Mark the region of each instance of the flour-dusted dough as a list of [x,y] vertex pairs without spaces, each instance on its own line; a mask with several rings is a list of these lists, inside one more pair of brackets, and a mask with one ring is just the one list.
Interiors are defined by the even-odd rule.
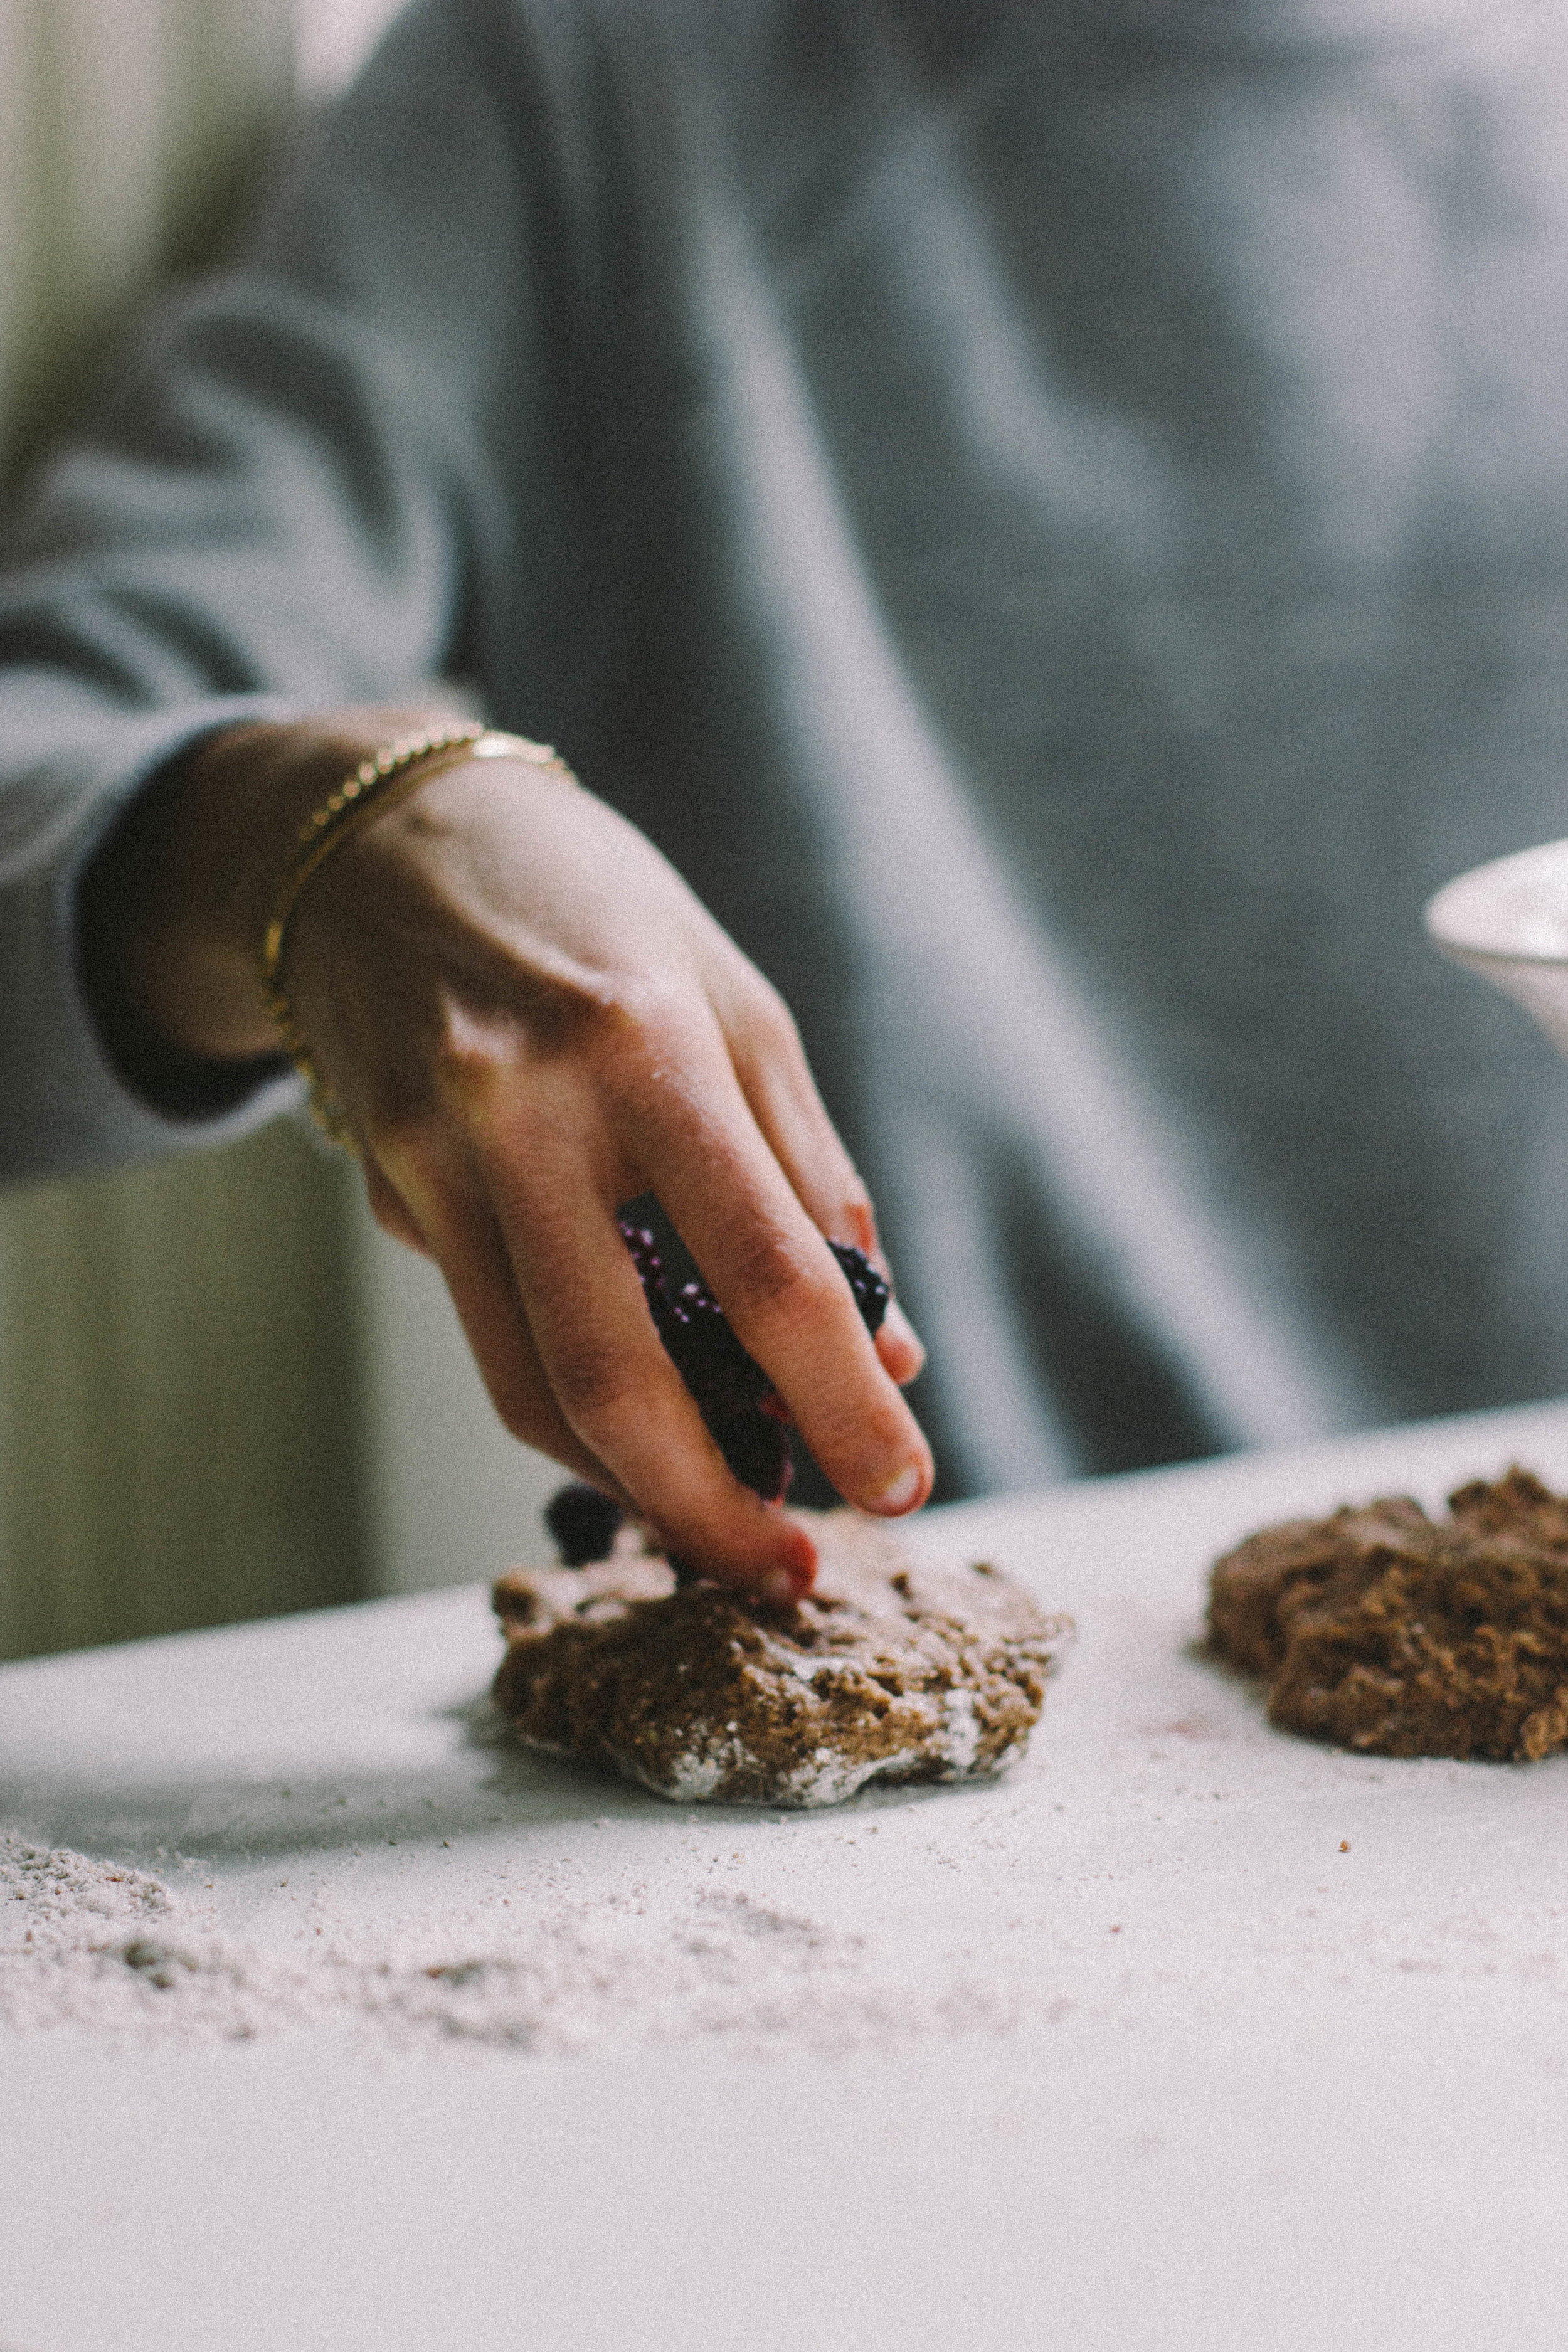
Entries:
[[497,1700],[524,1743],[579,1757],[612,1760],[627,1776],[668,1799],[805,1807],[840,1802],[867,1783],[952,1780],[994,1773],[1021,1755],[1043,1704],[1045,1681],[1071,1633],[1070,1619],[1046,1617],[1014,1582],[986,1563],[921,1566],[884,1526],[847,1511],[808,1515],[821,1558],[815,1591],[799,1604],[777,1608],[708,1584],[679,1585],[663,1559],[621,1554],[591,1568],[514,1571],[498,1580],[494,1596],[509,1646],[494,1686]]
[[1268,1713],[1274,1723],[1360,1750],[1403,1757],[1433,1756],[1533,1761],[1568,1746],[1568,1502],[1517,1466],[1496,1483],[1473,1482],[1450,1496],[1451,1517],[1433,1521],[1415,1500],[1399,1496],[1263,1529],[1217,1562],[1211,1574],[1209,1621],[1215,1646],[1241,1669],[1269,1678]]

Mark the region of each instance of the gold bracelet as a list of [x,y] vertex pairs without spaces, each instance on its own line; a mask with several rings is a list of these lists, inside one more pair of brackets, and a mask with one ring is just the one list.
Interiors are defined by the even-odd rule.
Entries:
[[289,926],[303,890],[325,857],[370,820],[450,768],[475,759],[512,758],[571,779],[572,772],[552,747],[469,721],[418,736],[400,739],[368,756],[304,822],[279,885],[264,937],[259,970],[259,989],[286,1051],[308,1086],[311,1116],[332,1140],[353,1148],[352,1138],[296,1018],[281,978]]

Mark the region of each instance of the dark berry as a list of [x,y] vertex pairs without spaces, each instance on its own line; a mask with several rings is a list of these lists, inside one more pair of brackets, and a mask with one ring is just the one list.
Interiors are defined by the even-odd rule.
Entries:
[[[744,1349],[712,1295],[700,1280],[670,1286],[652,1231],[623,1223],[620,1230],[636,1265],[653,1322],[734,1476],[770,1501],[780,1498],[787,1487],[792,1469],[786,1429],[776,1412],[768,1409],[773,1391],[767,1375]],[[888,1284],[858,1249],[831,1243],[868,1331],[875,1333],[886,1314],[889,1296]]]
[[744,1349],[710,1292],[699,1280],[670,1286],[651,1231],[622,1224],[621,1231],[635,1262],[656,1329],[711,1429],[717,1418],[742,1417],[754,1412],[771,1387],[766,1375]]
[[890,1299],[889,1286],[863,1253],[850,1245],[830,1243],[829,1247],[845,1274],[868,1331],[874,1336],[884,1320]]
[[748,1413],[716,1416],[709,1421],[710,1429],[730,1470],[738,1480],[767,1499],[777,1499],[785,1492],[794,1471],[786,1427],[776,1419],[759,1410]]
[[587,1484],[574,1482],[563,1486],[553,1496],[543,1513],[545,1525],[558,1549],[563,1564],[574,1569],[608,1558],[624,1517],[619,1504]]

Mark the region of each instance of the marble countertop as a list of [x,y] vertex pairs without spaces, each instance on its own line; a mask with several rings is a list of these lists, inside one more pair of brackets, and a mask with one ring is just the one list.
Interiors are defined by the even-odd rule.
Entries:
[[[1350,1758],[1273,1732],[1248,1688],[1195,1652],[1208,1560],[1258,1523],[1396,1489],[1426,1498],[1516,1458],[1568,1485],[1568,1406],[1542,1406],[929,1513],[912,1539],[999,1559],[1079,1627],[1026,1765],[993,1785],[876,1794],[816,1816],[672,1807],[612,1780],[498,1746],[482,1698],[498,1644],[478,1588],[0,1668],[0,1832],[158,1876],[219,1950],[244,2039],[226,2038],[182,1982],[110,2020],[0,2034],[0,2352],[382,2352],[817,2347],[1063,2344],[1077,2352],[1339,2347],[1458,2352],[1555,2330],[1568,2288],[1568,2162],[1560,2115],[1568,2059],[1568,1759],[1521,1769]],[[353,1997],[324,2011],[288,2001],[329,1949]]]

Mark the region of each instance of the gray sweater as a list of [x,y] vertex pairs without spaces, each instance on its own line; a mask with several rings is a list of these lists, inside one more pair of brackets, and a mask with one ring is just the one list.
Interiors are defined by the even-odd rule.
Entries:
[[176,1102],[136,1101],[104,1060],[73,976],[73,898],[82,862],[123,800],[198,732],[243,715],[389,696],[439,672],[471,684],[496,721],[557,742],[590,784],[647,829],[794,1004],[829,1103],[877,1194],[903,1290],[935,1360],[928,1399],[953,1486],[1019,1482],[1538,1394],[1568,1385],[1568,1079],[1519,1014],[1430,955],[1417,924],[1423,896],[1458,867],[1568,830],[1568,37],[1552,7],[1433,0],[419,0],[302,158],[241,267],[165,309],[13,529],[0,595],[0,1171],[13,1178],[102,1165],[242,1128],[292,1097],[277,1069],[217,1070]]

